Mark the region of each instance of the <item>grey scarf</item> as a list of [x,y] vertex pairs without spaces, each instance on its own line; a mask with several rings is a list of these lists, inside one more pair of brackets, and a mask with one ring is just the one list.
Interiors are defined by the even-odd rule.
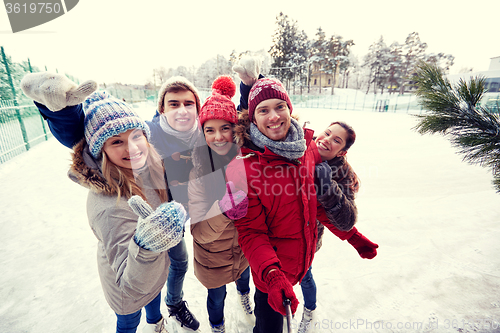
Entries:
[[304,134],[303,130],[295,119],[291,118],[291,125],[286,138],[284,141],[275,141],[270,139],[260,132],[260,131],[255,124],[251,123],[250,128],[250,137],[252,142],[260,148],[264,149],[265,146],[274,153],[290,160],[299,159],[304,155],[306,148],[306,141],[304,138]]
[[182,132],[178,131],[174,129],[169,125],[167,120],[164,115],[160,115],[160,125],[164,132],[177,138],[178,138],[184,142],[190,147],[192,148],[200,135],[201,131],[199,127],[199,123],[197,120],[194,125],[190,130]]

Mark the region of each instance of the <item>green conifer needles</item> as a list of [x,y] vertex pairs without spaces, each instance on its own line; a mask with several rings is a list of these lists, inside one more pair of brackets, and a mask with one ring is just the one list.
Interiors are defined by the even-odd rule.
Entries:
[[428,63],[420,62],[417,68],[415,79],[417,83],[417,89],[416,94],[426,114],[418,115],[419,123],[414,127],[420,134],[437,133],[447,136],[460,153],[464,155],[464,160],[473,164],[478,164],[492,169],[494,179],[493,183],[497,192],[500,192],[500,119],[498,114],[492,112],[479,104],[486,90],[484,78],[480,77],[471,78],[469,82],[461,79],[457,84],[452,85],[437,66]]

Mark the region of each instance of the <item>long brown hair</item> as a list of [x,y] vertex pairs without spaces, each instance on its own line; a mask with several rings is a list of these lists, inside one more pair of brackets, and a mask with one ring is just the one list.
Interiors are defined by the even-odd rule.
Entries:
[[[360,182],[359,178],[350,165],[347,161],[346,156],[342,156],[339,158],[342,166],[341,167],[344,172],[336,173],[339,175],[347,175],[347,177],[350,177],[350,183],[349,187],[353,194],[359,192]],[[353,145],[356,139],[356,134],[354,130],[351,126],[346,123],[340,121],[336,121],[331,123],[328,127],[337,124],[346,130],[347,134],[346,144],[342,150],[347,152],[349,148]],[[334,173],[332,178],[337,181],[342,180],[341,178],[336,178]]]
[[[122,195],[123,196],[128,199],[134,195],[138,195],[147,201],[147,199],[142,189],[144,186],[142,177],[134,175],[133,169],[129,169],[118,166],[111,162],[103,149],[102,172],[104,177],[108,183],[117,192],[117,203]],[[148,141],[148,155],[146,161],[146,166],[149,170],[152,184],[150,184],[155,190],[159,197],[161,202],[167,202],[169,198],[168,197],[167,187],[166,183],[163,163],[162,159],[152,145]]]

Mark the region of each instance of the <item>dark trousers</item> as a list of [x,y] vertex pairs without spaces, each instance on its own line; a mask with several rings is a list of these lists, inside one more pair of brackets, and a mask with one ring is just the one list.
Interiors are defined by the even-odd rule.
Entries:
[[310,310],[316,310],[316,300],[317,288],[311,271],[312,267],[311,266],[302,280],[300,285],[302,290],[304,301],[304,307]]
[[[220,286],[222,287],[212,289],[208,289],[207,306],[209,317],[210,324],[213,326],[216,326],[223,323],[224,315],[224,303],[226,296],[226,285]],[[247,268],[241,275],[239,279],[234,282],[236,282],[237,290],[242,294],[247,294],[250,290],[249,282],[250,278],[250,267]]]
[[[120,315],[116,314],[117,318],[117,322],[116,333],[135,333],[140,322],[142,309],[134,313],[126,315]],[[156,298],[152,300],[149,304],[145,306],[147,323],[150,324],[154,324],[162,319],[162,315],[160,311],[161,293],[159,293]]]
[[261,291],[256,288],[254,297],[255,307],[254,311],[256,319],[255,326],[252,333],[283,333],[283,315],[277,312],[272,309],[268,302],[268,294]]

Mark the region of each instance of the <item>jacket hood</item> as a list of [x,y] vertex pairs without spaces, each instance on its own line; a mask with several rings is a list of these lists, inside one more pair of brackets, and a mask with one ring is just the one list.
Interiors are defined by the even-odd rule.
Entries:
[[248,110],[244,109],[239,113],[238,118],[238,122],[234,128],[234,142],[239,146],[247,146],[251,142],[249,133],[250,129],[250,125],[251,123],[249,119],[249,115]]
[[111,188],[103,176],[101,170],[101,159],[97,160],[91,156],[86,140],[83,139],[73,147],[72,160],[68,174],[69,178],[76,183],[98,194],[113,195],[117,195],[115,189]]

